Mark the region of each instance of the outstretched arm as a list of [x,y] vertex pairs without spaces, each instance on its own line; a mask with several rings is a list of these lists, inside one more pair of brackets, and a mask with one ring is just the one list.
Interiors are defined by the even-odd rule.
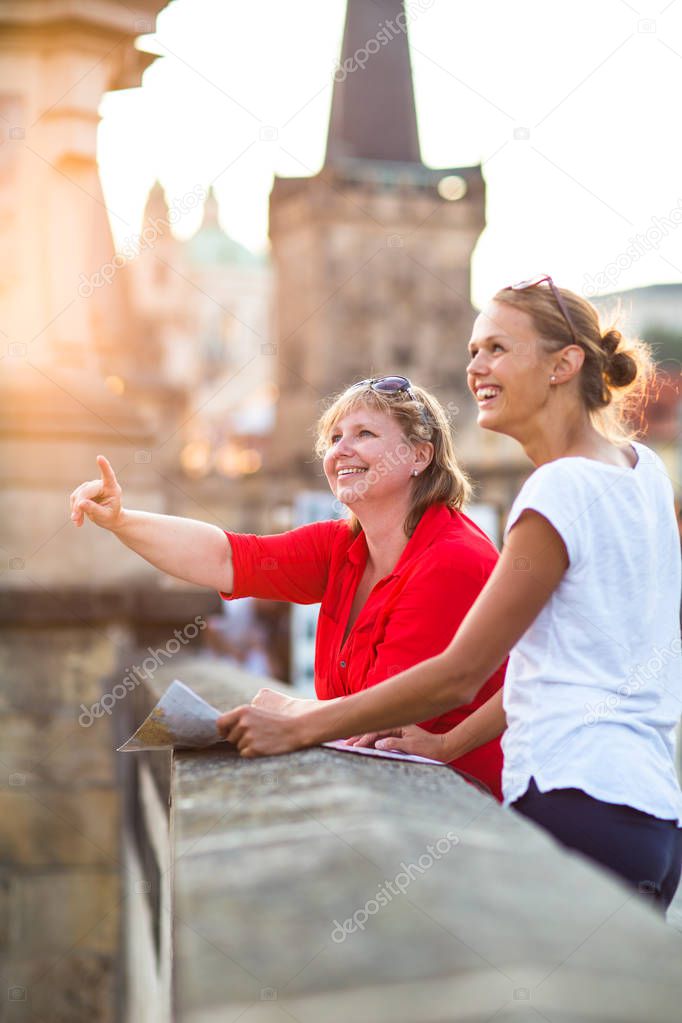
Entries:
[[238,746],[243,755],[252,756],[285,752],[332,739],[400,726],[441,714],[449,709],[470,702],[486,679],[494,672],[538,615],[558,585],[568,565],[567,549],[558,533],[542,515],[526,510],[513,528],[494,571],[448,647],[444,652],[370,689],[345,698],[340,704],[322,705],[282,725],[282,717],[254,708],[239,708],[222,716],[218,721],[222,734]]
[[101,478],[81,484],[71,495],[71,519],[77,527],[82,526],[86,517],[95,524],[112,532],[121,542],[158,569],[183,580],[229,593],[233,587],[233,571],[231,546],[224,532],[219,527],[191,519],[124,509],[121,502],[121,489],[111,465],[104,456],[98,456],[97,461]]

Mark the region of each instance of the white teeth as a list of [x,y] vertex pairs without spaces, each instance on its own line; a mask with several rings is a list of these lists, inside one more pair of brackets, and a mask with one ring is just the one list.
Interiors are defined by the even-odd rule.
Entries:
[[500,388],[494,386],[480,387],[476,391],[476,396],[478,400],[484,400],[495,397],[500,392]]
[[349,468],[338,469],[337,476],[344,476],[352,474],[367,472],[366,468],[353,467]]

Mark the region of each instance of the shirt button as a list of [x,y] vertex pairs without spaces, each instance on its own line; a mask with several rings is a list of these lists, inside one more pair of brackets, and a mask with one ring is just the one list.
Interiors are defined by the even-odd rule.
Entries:
[[340,666],[343,668],[347,667],[346,666],[346,662],[345,660],[341,660],[340,662]]

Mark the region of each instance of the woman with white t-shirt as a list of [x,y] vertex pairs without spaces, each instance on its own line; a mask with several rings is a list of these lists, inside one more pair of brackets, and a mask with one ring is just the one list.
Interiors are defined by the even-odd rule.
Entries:
[[[544,277],[499,291],[474,323],[467,374],[481,426],[516,438],[537,467],[522,488],[509,514],[502,555],[488,582],[445,651],[374,688],[289,720],[251,706],[238,708],[219,719],[220,730],[247,756],[280,753],[343,736],[356,736],[352,741],[450,761],[503,733],[505,802],[550,831],[561,842],[588,855],[666,908],[676,891],[682,862],[682,797],[674,765],[673,733],[682,709],[682,669],[679,622],[680,552],[671,485],[661,459],[645,445],[631,442],[623,425],[628,402],[647,385],[651,368],[645,345],[626,341],[617,329],[602,330],[594,306]],[[434,736],[414,726],[395,728],[469,701],[509,653],[504,689],[450,732]]]

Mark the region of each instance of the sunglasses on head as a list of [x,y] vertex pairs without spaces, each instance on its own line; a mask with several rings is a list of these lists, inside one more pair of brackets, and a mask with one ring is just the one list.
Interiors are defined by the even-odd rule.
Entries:
[[417,404],[421,407],[421,416],[424,424],[433,428],[423,402],[419,399],[412,389],[413,385],[407,377],[399,375],[388,375],[383,377],[365,379],[352,385],[351,389],[367,387],[379,394],[387,396],[406,394]]
[[412,382],[406,377],[398,375],[390,375],[376,378],[369,378],[358,382],[352,385],[352,389],[358,388],[367,387],[382,395],[394,395],[403,393],[407,393],[411,399],[418,402],[418,400],[412,389]]
[[565,302],[560,293],[551,276],[545,274],[510,285],[503,290],[510,290],[519,291],[538,286],[544,283],[548,285],[551,292],[568,326],[575,343],[579,343],[576,329],[572,320]]

